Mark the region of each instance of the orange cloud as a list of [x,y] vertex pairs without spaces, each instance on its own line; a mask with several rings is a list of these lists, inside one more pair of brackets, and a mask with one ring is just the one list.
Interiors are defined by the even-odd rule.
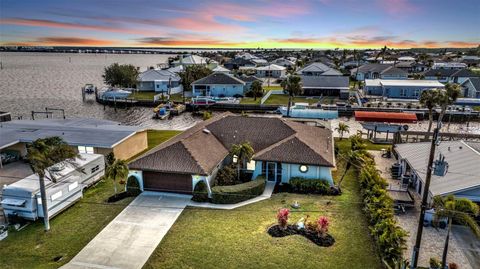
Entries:
[[211,39],[173,39],[166,37],[148,37],[142,38],[137,40],[139,46],[151,46],[156,47],[154,46],[167,47],[239,47],[247,44],[240,42],[228,42],[219,40]]
[[33,41],[19,42],[13,42],[3,43],[4,46],[100,46],[117,46],[122,43],[114,40],[106,40],[90,38],[65,37],[40,37]]
[[96,31],[113,32],[126,33],[139,35],[144,34],[148,35],[153,33],[131,29],[127,29],[118,27],[111,27],[96,25],[90,25],[75,23],[60,22],[56,21],[48,20],[33,19],[19,18],[8,18],[0,20],[0,24],[7,25],[20,25],[24,26],[45,27],[56,28],[69,29],[92,30]]

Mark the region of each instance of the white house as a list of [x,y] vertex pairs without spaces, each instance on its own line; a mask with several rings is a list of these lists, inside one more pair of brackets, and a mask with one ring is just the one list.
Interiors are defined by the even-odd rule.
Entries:
[[286,77],[286,68],[275,64],[271,64],[267,66],[257,67],[256,70],[256,76],[259,77],[265,77],[282,78]]
[[137,90],[142,91],[153,91],[161,93],[168,93],[173,94],[182,92],[183,87],[180,83],[181,79],[178,74],[168,70],[150,69],[146,71],[139,74],[137,81]]

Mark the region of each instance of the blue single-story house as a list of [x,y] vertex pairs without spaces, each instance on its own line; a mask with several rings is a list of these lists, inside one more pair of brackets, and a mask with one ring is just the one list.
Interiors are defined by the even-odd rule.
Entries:
[[207,185],[210,193],[210,187],[219,169],[233,160],[228,154],[232,145],[246,142],[250,143],[255,153],[245,169],[252,175],[252,180],[263,174],[268,181],[279,183],[288,183],[292,177],[300,177],[308,179],[322,179],[333,185],[332,172],[336,167],[332,132],[328,129],[307,125],[289,120],[278,118],[237,116],[230,113],[225,113],[198,124],[132,161],[129,165],[130,171],[129,177],[133,177],[138,180],[142,190],[191,193],[198,181],[204,181]]
[[366,79],[364,89],[366,95],[381,96],[387,98],[410,99],[419,99],[422,91],[431,89],[440,88],[445,88],[444,84],[437,81],[431,80],[394,80],[372,79]]
[[221,72],[215,72],[205,77],[192,83],[192,93],[193,97],[202,96],[227,97],[242,96],[244,95],[245,87],[246,83],[232,75]]
[[139,74],[137,81],[137,91],[149,91],[161,93],[166,93],[170,92],[170,94],[180,93],[183,89],[181,83],[180,84],[181,79],[178,74],[168,70],[149,69]]

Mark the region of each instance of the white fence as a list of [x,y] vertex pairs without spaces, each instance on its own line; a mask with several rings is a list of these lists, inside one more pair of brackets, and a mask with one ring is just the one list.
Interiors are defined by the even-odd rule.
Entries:
[[263,103],[267,101],[266,100],[271,96],[269,95],[276,94],[283,94],[283,90],[271,90],[266,93],[268,94],[265,94],[261,100],[260,104],[265,104]]

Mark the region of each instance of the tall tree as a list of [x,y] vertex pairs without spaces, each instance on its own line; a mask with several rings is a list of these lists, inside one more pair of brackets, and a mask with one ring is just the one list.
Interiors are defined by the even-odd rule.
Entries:
[[448,107],[449,106],[454,104],[457,99],[461,96],[461,89],[460,85],[453,83],[446,83],[444,91],[442,88],[439,92],[438,101],[438,103],[441,108],[441,110],[438,121],[440,122],[442,121]]
[[230,155],[237,158],[237,179],[240,180],[240,169],[246,167],[247,162],[250,162],[254,154],[254,150],[250,143],[248,142],[244,142],[240,144],[233,144],[230,151]]
[[126,87],[130,88],[136,85],[137,80],[139,72],[137,68],[130,64],[121,65],[117,63],[113,63],[111,66],[105,67],[103,77],[105,83],[113,87]]
[[258,96],[262,96],[263,92],[262,83],[260,81],[256,80],[252,83],[251,88],[252,93],[254,96],[254,98],[255,102]]
[[50,169],[53,165],[63,162],[65,162],[71,165],[75,166],[75,158],[78,155],[73,148],[67,144],[59,137],[47,137],[49,138],[38,139],[27,146],[27,157],[32,171],[38,175],[39,179],[44,223],[46,232],[50,230],[50,228],[45,183],[45,177],[53,182],[56,182],[56,177],[55,172]]
[[181,82],[183,89],[182,93],[183,103],[185,103],[185,91],[192,91],[192,87],[191,84],[195,81],[199,79],[203,78],[211,74],[213,72],[205,66],[203,65],[190,65],[185,67],[184,71],[180,72],[179,75],[181,79]]
[[114,186],[115,196],[117,193],[117,181],[123,179],[125,179],[128,175],[129,171],[127,163],[125,160],[116,159],[113,163],[107,167],[105,175],[108,178],[113,180],[114,182]]
[[293,75],[286,78],[286,79],[282,81],[281,86],[286,93],[288,94],[289,98],[287,108],[287,117],[291,116],[290,115],[290,109],[293,97],[297,96],[295,95],[300,95],[303,91],[302,85],[301,82],[301,77],[299,76]]
[[446,264],[450,234],[451,232],[452,221],[463,224],[471,229],[474,234],[478,237],[480,237],[480,226],[476,221],[473,216],[479,216],[479,206],[470,200],[465,198],[456,198],[451,195],[446,197],[439,197],[441,196],[434,197],[434,203],[435,213],[437,218],[447,218],[448,226],[447,235],[445,240],[444,249],[442,257],[442,268],[446,268]]
[[433,121],[433,110],[438,104],[438,100],[439,90],[437,89],[433,89],[431,90],[426,90],[422,91],[419,101],[424,106],[428,109],[429,121],[428,129],[427,131],[427,135],[424,137],[427,139],[431,130]]
[[342,140],[344,135],[344,133],[349,133],[349,126],[346,124],[342,122],[340,122],[338,127],[334,129],[337,130],[339,132],[340,136],[340,140]]

